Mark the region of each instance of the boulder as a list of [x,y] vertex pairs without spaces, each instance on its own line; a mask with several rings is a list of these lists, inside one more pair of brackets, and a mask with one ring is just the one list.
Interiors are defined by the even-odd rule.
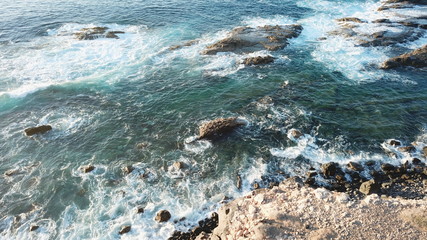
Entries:
[[185,167],[185,163],[184,163],[180,161],[176,161],[178,162],[174,162],[172,166],[172,168],[173,168],[177,170],[184,169]]
[[397,146],[401,146],[401,142],[397,140],[392,139],[392,140],[389,141],[389,144],[396,147]]
[[135,168],[132,166],[131,165],[123,167],[123,172],[126,174],[130,174]]
[[367,181],[362,183],[359,189],[359,191],[366,195],[368,195],[374,193],[378,193],[380,190],[380,184],[376,182],[376,181],[372,179],[372,180]]
[[81,169],[84,173],[88,173],[94,170],[95,168],[95,167],[91,165],[89,165],[81,167]]
[[144,208],[142,207],[138,207],[137,209],[137,213],[140,214],[144,213]]
[[38,227],[40,226],[35,225],[31,225],[29,229],[29,231],[35,231],[40,228]]
[[239,27],[232,30],[228,37],[208,46],[202,53],[206,55],[213,55],[220,52],[249,53],[262,50],[276,51],[285,47],[288,43],[288,39],[298,37],[303,29],[301,25],[293,24],[295,25],[274,26],[266,25],[266,26],[254,28],[250,27]]
[[243,121],[235,117],[231,117],[229,118],[220,118],[207,122],[203,124],[199,127],[199,135],[198,139],[207,139],[212,140],[222,136],[232,131],[238,127],[247,124]]
[[164,222],[168,221],[171,217],[171,215],[169,211],[165,210],[162,210],[158,212],[157,213],[155,217],[155,221],[160,222]]
[[394,165],[386,163],[385,163],[381,165],[381,168],[384,172],[389,173],[387,172],[392,172],[396,170],[396,167]]
[[130,232],[131,228],[131,226],[127,225],[128,226],[123,226],[119,232],[120,235]]
[[414,50],[410,52],[390,59],[384,62],[380,67],[380,68],[385,69],[389,69],[406,66],[410,66],[414,67],[419,68],[427,67],[427,45],[424,45],[424,46],[418,49]]
[[363,166],[361,164],[354,162],[349,162],[347,165],[348,169],[355,171],[363,171]]
[[31,136],[37,134],[42,134],[51,130],[52,130],[52,127],[49,125],[41,125],[43,126],[39,126],[25,129],[24,131],[27,136]]
[[422,153],[425,158],[426,156],[427,158],[427,146],[425,146],[424,148],[423,146]]
[[403,152],[412,152],[416,151],[416,148],[413,146],[406,146],[404,147],[400,147],[399,146],[398,151]]
[[293,138],[297,139],[301,137],[302,136],[304,135],[300,132],[301,131],[295,129],[291,129],[290,132],[290,134]]
[[246,65],[259,65],[266,64],[274,62],[274,57],[270,56],[256,56],[258,57],[254,57],[246,58],[243,60],[243,63]]
[[339,165],[337,163],[333,162],[328,162],[330,163],[322,164],[321,167],[322,173],[323,173],[325,177],[330,177],[335,175],[339,170]]

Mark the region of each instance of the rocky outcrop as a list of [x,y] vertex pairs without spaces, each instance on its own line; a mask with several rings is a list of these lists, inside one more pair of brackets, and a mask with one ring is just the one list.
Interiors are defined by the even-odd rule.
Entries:
[[274,57],[270,56],[259,56],[255,57],[246,58],[243,60],[243,64],[248,65],[259,65],[266,64],[274,62]]
[[226,134],[231,132],[238,127],[245,125],[247,123],[242,120],[235,117],[231,117],[229,118],[220,118],[207,122],[203,124],[199,127],[199,134],[198,139],[206,139],[213,140],[218,138]]
[[275,51],[284,48],[288,43],[288,39],[298,37],[302,30],[302,26],[295,24],[296,25],[274,26],[266,25],[266,26],[254,28],[250,27],[239,27],[232,30],[228,37],[208,46],[202,53],[206,55],[213,55],[219,52],[248,53],[263,50]]
[[81,168],[82,172],[87,173],[92,172],[95,168],[95,167],[91,165],[86,165],[88,166],[82,166]]
[[424,46],[420,48],[410,52],[390,59],[384,62],[380,67],[383,69],[390,69],[399,67],[408,66],[419,68],[422,68],[427,67],[427,45],[424,45]]
[[35,231],[39,229],[40,227],[37,225],[31,225],[29,229],[29,231]]
[[31,136],[37,134],[42,134],[47,132],[53,129],[52,128],[50,125],[41,125],[43,126],[39,126],[25,129],[24,131],[27,136]]
[[160,222],[164,222],[169,221],[169,220],[171,217],[171,215],[169,211],[165,210],[162,210],[158,212],[157,213],[155,217],[155,221]]
[[[218,226],[218,215],[215,211],[210,217],[203,220],[199,221],[198,226],[195,227],[191,229],[186,232],[177,231],[173,233],[173,235],[167,240],[185,240],[204,239],[201,237],[208,236],[206,235],[212,233],[214,229]],[[208,239],[210,238],[205,238]]]
[[123,34],[126,32],[120,31],[106,31],[109,29],[106,27],[93,27],[91,28],[84,28],[82,29],[78,32],[74,34],[75,38],[79,40],[92,40],[100,38],[112,38],[117,39],[119,38],[117,34]]
[[376,181],[372,179],[372,180],[367,181],[362,183],[359,189],[360,192],[366,195],[372,194],[374,193],[378,193],[380,190],[380,186]]
[[123,226],[119,232],[120,235],[122,235],[131,231],[131,226],[127,225],[128,226]]
[[180,49],[184,47],[187,47],[192,46],[200,42],[198,41],[200,40],[192,40],[188,41],[180,45],[174,45],[169,47],[169,50],[175,50]]

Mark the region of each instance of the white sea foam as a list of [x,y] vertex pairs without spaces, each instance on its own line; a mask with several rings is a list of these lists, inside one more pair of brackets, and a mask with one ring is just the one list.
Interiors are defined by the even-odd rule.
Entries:
[[141,63],[153,55],[158,50],[156,36],[147,36],[146,26],[105,25],[112,30],[122,31],[126,34],[119,34],[120,39],[111,39],[101,38],[90,41],[78,41],[72,34],[83,28],[97,26],[93,24],[66,24],[58,29],[48,30],[48,36],[40,37],[31,42],[18,43],[6,46],[6,51],[0,53],[0,71],[2,75],[1,80],[5,88],[0,89],[0,95],[8,95],[12,97],[23,97],[29,94],[53,85],[59,85],[83,82],[100,82],[110,84],[119,81],[125,74],[129,75],[136,70],[132,67]]

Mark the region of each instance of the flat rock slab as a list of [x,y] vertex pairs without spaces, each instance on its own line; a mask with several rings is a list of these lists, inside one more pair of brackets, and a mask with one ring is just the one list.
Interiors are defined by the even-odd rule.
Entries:
[[293,24],[295,25],[275,26],[268,25],[256,28],[248,27],[239,27],[232,30],[228,37],[208,46],[202,53],[206,55],[213,55],[219,52],[231,52],[240,54],[243,53],[249,53],[262,50],[276,51],[285,47],[288,43],[288,39],[298,37],[303,29],[301,25]]
[[94,40],[100,38],[112,38],[116,39],[120,38],[116,35],[119,34],[123,34],[126,32],[120,31],[106,31],[109,29],[106,27],[95,27],[91,28],[84,28],[79,31],[80,32],[74,33],[75,38],[79,40]]
[[39,126],[25,129],[24,131],[27,136],[31,136],[37,134],[42,134],[51,130],[52,130],[52,127],[49,125],[41,125],[43,126]]
[[228,118],[220,118],[207,122],[203,124],[199,127],[199,139],[207,139],[211,140],[219,137],[232,131],[237,127],[245,125],[246,123],[240,119],[239,119],[235,117],[232,117]]

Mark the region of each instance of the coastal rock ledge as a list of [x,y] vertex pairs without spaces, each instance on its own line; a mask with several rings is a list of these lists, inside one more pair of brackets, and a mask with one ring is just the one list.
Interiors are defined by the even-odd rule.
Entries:
[[291,178],[286,180],[279,185],[270,189],[259,189],[246,196],[230,202],[222,206],[218,212],[219,218],[219,225],[213,232],[197,239],[316,239],[390,239],[427,239],[427,199],[409,200],[387,197],[380,197],[376,194],[371,194],[360,200],[351,199],[347,193],[333,192],[323,188],[315,189],[304,185],[299,178]]

